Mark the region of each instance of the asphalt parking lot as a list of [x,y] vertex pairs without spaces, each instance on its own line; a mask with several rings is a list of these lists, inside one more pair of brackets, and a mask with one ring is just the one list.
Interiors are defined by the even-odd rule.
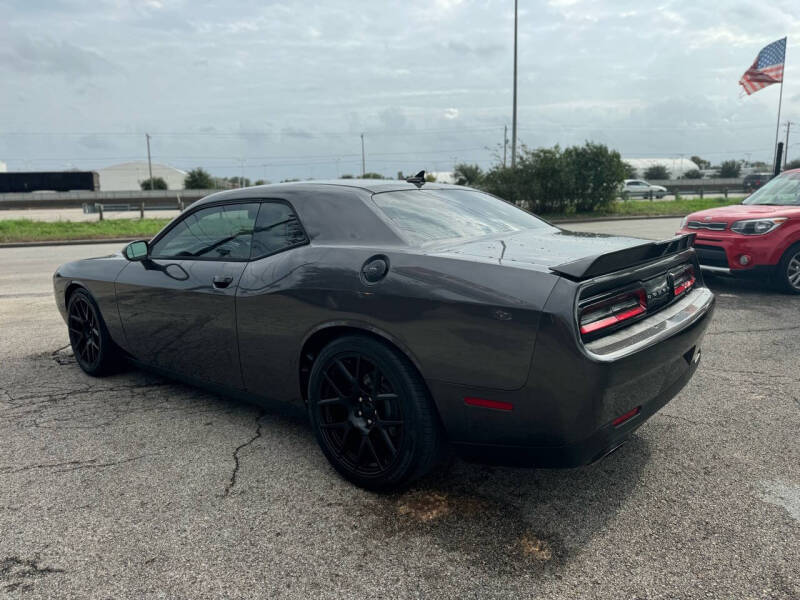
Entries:
[[[478,466],[458,462],[399,495],[374,495],[350,486],[329,469],[303,417],[249,406],[135,370],[98,380],[82,374],[67,349],[67,331],[53,303],[50,276],[58,263],[114,251],[118,246],[100,245],[0,249],[0,598],[637,598],[800,598],[800,318],[800,297],[790,297],[750,283],[710,279],[719,304],[704,343],[702,364],[690,384],[618,451],[597,464],[580,469],[556,471]],[[675,231],[675,219],[568,225],[576,229],[667,237]]]

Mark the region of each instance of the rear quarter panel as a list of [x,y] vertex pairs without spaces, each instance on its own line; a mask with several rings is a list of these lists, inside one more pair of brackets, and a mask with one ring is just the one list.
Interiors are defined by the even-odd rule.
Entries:
[[[518,389],[527,381],[540,313],[558,277],[549,273],[466,260],[428,256],[396,249],[381,252],[371,247],[309,246],[249,264],[242,278],[237,303],[241,356],[246,385],[251,392],[297,400],[300,396],[298,369],[300,350],[304,341],[315,332],[328,326],[347,325],[371,331],[394,342],[409,355],[426,380],[437,380],[487,388]],[[389,258],[390,273],[377,284],[366,284],[360,277],[361,266],[377,253]]]

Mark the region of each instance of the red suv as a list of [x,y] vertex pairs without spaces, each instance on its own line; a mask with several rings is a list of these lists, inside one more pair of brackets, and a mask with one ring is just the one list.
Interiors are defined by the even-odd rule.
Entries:
[[710,209],[693,213],[684,218],[679,233],[697,233],[695,245],[701,268],[708,271],[738,276],[748,276],[759,275],[773,278],[782,288],[791,293],[800,294],[800,169],[788,171],[773,179],[744,200],[742,204]]

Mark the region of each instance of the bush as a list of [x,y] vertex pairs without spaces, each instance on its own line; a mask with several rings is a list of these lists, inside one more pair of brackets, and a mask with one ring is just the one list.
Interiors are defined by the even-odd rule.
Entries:
[[161,177],[153,177],[152,180],[148,178],[140,183],[141,190],[167,190],[168,188],[167,182]]
[[702,179],[703,175],[698,169],[692,169],[685,172],[682,177],[684,179]]
[[735,178],[739,177],[740,173],[741,167],[739,162],[735,160],[729,160],[723,162],[720,167],[718,174],[720,178]]
[[480,166],[476,164],[459,163],[454,166],[454,173],[455,183],[459,185],[475,187],[481,184],[484,174]]
[[634,166],[627,162],[623,162],[623,166],[625,173],[624,179],[638,179],[638,174],[637,170]]
[[588,142],[583,146],[570,147],[562,151],[558,146],[533,150],[523,146],[517,156],[517,166],[513,169],[498,165],[485,174],[480,185],[482,189],[535,212],[548,213],[562,213],[598,210],[611,204],[617,195],[620,184],[625,177],[625,167],[618,152],[609,150],[606,146]]
[[215,187],[214,182],[210,174],[200,167],[199,167],[188,172],[184,181],[184,187],[187,189],[211,189]]
[[652,179],[655,180],[665,180],[670,179],[670,173],[666,166],[662,165],[653,165],[645,170],[644,178],[648,180]]
[[367,172],[362,175],[362,179],[384,179],[386,178],[382,175],[378,173],[372,172]]
[[796,159],[786,163],[784,171],[785,170],[796,169],[800,168],[800,159]]

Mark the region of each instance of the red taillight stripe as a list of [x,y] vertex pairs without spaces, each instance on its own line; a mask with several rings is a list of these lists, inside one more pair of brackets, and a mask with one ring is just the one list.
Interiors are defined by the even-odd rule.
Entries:
[[610,316],[588,324],[581,326],[580,330],[581,334],[588,334],[642,314],[646,310],[644,306],[639,305],[624,312]]
[[693,286],[696,280],[694,276],[691,276],[688,280],[681,283],[675,287],[674,292],[675,296],[679,295]]
[[640,413],[641,407],[637,407],[612,420],[612,426],[616,427],[627,421]]
[[464,401],[467,405],[494,409],[506,411],[513,411],[513,404],[507,402],[497,401],[474,397],[465,397]]

